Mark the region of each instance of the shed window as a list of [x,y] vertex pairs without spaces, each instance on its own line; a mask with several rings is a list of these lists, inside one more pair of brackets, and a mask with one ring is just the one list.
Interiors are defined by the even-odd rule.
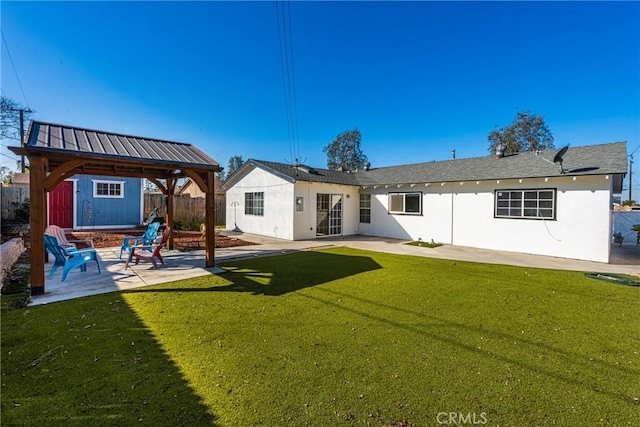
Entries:
[[414,193],[389,193],[389,214],[397,214],[422,215],[422,193],[416,192]]
[[107,181],[93,180],[93,196],[96,198],[124,198],[124,181]]
[[245,194],[245,214],[249,215],[264,216],[264,192],[249,192]]
[[495,217],[500,218],[542,219],[555,219],[555,209],[556,189],[528,189],[526,190],[500,190],[495,192]]

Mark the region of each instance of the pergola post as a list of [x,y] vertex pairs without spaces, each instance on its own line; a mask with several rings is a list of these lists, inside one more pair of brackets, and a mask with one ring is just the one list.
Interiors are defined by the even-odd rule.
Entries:
[[30,227],[31,285],[31,295],[37,295],[44,294],[45,290],[45,259],[44,232],[46,224],[46,202],[45,179],[45,159],[40,156],[29,156],[30,168]]
[[[167,211],[166,226],[174,229],[174,198],[175,184],[176,180],[172,178],[167,178],[166,182],[167,188]],[[169,250],[174,248],[173,233],[169,237],[168,246]]]
[[213,171],[207,172],[205,202],[205,216],[206,238],[206,268],[215,267],[215,186],[215,180]]

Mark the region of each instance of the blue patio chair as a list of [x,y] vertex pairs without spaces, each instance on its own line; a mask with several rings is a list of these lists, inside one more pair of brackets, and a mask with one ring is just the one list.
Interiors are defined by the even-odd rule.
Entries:
[[55,257],[54,263],[50,272],[49,277],[50,279],[59,267],[63,267],[62,282],[66,279],[68,272],[74,268],[80,267],[82,271],[86,271],[86,263],[89,261],[96,261],[99,275],[101,272],[101,266],[95,249],[75,250],[62,247],[55,236],[48,234],[44,234],[45,249]]
[[124,238],[120,251],[119,257],[121,260],[123,252],[129,253],[132,247],[141,244],[149,246],[157,237],[158,231],[160,226],[160,222],[151,222],[147,227],[145,233],[141,236],[129,236]]

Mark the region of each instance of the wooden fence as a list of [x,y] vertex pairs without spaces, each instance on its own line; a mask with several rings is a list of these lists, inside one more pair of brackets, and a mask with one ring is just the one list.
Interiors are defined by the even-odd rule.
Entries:
[[3,185],[0,189],[1,220],[3,221],[19,219],[21,209],[24,203],[28,203],[30,195],[29,188],[28,186],[17,186],[5,187]]
[[[2,221],[18,219],[23,203],[28,202],[29,198],[29,187],[12,186],[10,187],[0,187],[1,215]],[[205,212],[205,198],[192,198],[188,195],[174,195],[174,206],[175,220],[183,221],[187,223],[199,223],[204,222]],[[166,205],[162,194],[154,194],[144,193],[144,214],[148,215],[156,206],[159,210],[159,215],[166,216]],[[216,221],[216,225],[224,225],[226,216],[226,199],[224,195],[217,195],[215,199]]]
[[[204,222],[205,212],[205,198],[193,198],[188,195],[174,195],[174,221],[183,221],[187,223],[200,223]],[[144,212],[147,216],[154,208],[158,208],[160,216],[166,216],[166,203],[163,194],[144,193]],[[226,215],[226,199],[223,195],[215,197],[216,225],[225,225]]]

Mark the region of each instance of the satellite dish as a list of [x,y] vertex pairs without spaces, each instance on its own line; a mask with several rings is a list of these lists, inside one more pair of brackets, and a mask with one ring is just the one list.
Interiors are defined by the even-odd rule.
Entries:
[[563,157],[564,155],[567,151],[569,147],[570,146],[566,146],[561,149],[558,152],[553,159],[554,163],[562,163]]
[[565,173],[563,169],[562,162],[563,164],[563,158],[564,154],[568,151],[569,146],[565,146],[556,153],[553,160],[554,163],[559,163],[561,168],[561,174]]

